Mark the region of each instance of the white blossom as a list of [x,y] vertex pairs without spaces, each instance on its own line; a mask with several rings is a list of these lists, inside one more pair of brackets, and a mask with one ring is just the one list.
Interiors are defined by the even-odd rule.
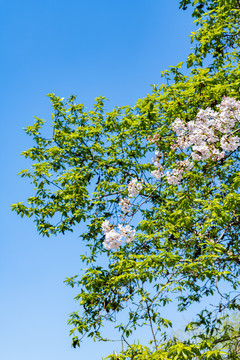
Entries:
[[134,238],[135,234],[135,229],[132,229],[130,225],[126,225],[125,228],[121,223],[118,227],[120,233],[124,238],[125,236],[125,242],[128,243],[132,242]]
[[138,182],[138,179],[134,178],[133,181],[132,179],[128,185],[128,194],[130,198],[139,194],[139,193],[142,189],[143,187],[142,183]]
[[158,180],[160,180],[164,175],[164,173],[160,170],[153,170],[152,172],[151,170],[151,175],[157,179]]
[[105,234],[110,231],[112,227],[109,221],[107,220],[106,220],[102,223],[102,227],[101,225],[103,231]]
[[[188,149],[191,145],[193,151],[191,155],[193,160],[198,161],[204,161],[210,158],[214,160],[221,160],[225,155],[225,151],[235,151],[240,145],[240,140],[239,136],[230,136],[237,123],[240,123],[240,101],[238,101],[233,98],[225,97],[219,106],[218,104],[219,111],[214,111],[209,108],[199,110],[195,120],[185,123],[180,119],[176,119],[171,126],[177,135],[177,141],[173,148]],[[222,134],[226,134],[223,137]]]
[[177,169],[173,169],[172,173],[171,174],[168,170],[166,176],[168,184],[177,185],[181,182],[182,178],[182,170]]
[[124,212],[125,214],[129,213],[131,207],[130,200],[128,199],[121,199],[119,203],[121,207],[123,213]]
[[237,136],[228,137],[224,136],[221,140],[221,146],[223,150],[228,151],[233,151],[237,149],[240,145],[240,138]]
[[111,229],[111,230],[106,232],[105,235],[105,241],[103,243],[104,247],[109,250],[112,249],[118,249],[120,247],[121,243],[121,237],[122,237],[115,229]]

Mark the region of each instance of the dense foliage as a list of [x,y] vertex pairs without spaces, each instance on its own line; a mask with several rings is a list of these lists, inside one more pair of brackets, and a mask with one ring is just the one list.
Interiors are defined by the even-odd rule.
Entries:
[[[179,5],[183,10],[191,5],[199,29],[191,35],[193,50],[186,62],[191,72],[188,76],[183,74],[182,63],[162,73],[164,81],[162,85],[153,87],[152,93],[139,100],[134,107],[127,106],[116,108],[106,113],[104,109],[105,99],[101,97],[97,98],[91,111],[87,111],[82,104],[78,104],[72,95],[66,102],[53,94],[49,95],[54,110],[52,137],[47,139],[42,136],[43,120],[37,118],[35,124],[26,128],[26,132],[34,139],[36,145],[22,154],[34,162],[31,170],[23,170],[20,175],[30,178],[35,187],[35,196],[29,197],[27,205],[19,202],[12,207],[22,216],[33,216],[40,234],[47,236],[73,230],[74,225],[85,222],[88,230],[81,236],[89,248],[89,256],[82,255],[82,260],[87,266],[81,278],[74,276],[66,280],[67,284],[80,287],[76,299],[80,305],[80,311],[72,313],[69,320],[74,347],[79,346],[83,335],[105,342],[104,327],[111,323],[117,329],[122,346],[122,353],[109,355],[110,359],[239,359],[239,327],[226,320],[230,312],[239,310],[240,238],[239,234],[240,218],[240,162],[238,140],[240,136],[240,100],[239,36],[240,2],[236,0],[182,0]],[[165,318],[170,301],[176,305],[176,311],[186,311],[194,303],[199,303],[199,313],[187,327],[182,340],[170,335],[171,320]],[[151,343],[137,344],[133,335],[139,326],[145,326]],[[111,248],[109,240],[119,229],[128,241]],[[170,181],[175,168],[181,169],[180,175],[176,181]],[[206,127],[213,132],[211,140],[204,138]],[[209,148],[209,156],[199,148],[204,142]],[[206,306],[208,297],[215,306]],[[203,139],[200,145],[196,143],[197,137]],[[191,166],[180,165],[191,160]],[[196,129],[190,134],[190,124]],[[183,140],[189,143],[183,150]],[[194,132],[195,140],[188,140]],[[205,122],[205,131],[199,124]],[[199,114],[205,114],[205,121]],[[156,157],[151,160],[156,150]]]

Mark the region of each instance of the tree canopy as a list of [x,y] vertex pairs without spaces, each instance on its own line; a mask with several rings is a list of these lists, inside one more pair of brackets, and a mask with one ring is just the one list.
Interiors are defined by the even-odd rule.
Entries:
[[[152,93],[137,101],[136,106],[121,106],[106,113],[104,96],[97,98],[90,112],[71,95],[67,101],[49,93],[53,109],[52,121],[53,131],[49,139],[42,135],[44,120],[37,118],[34,125],[26,127],[26,133],[34,139],[35,146],[22,153],[33,161],[32,169],[20,171],[21,176],[29,178],[35,187],[35,195],[28,198],[27,204],[19,203],[13,205],[13,209],[22,216],[33,217],[39,233],[45,236],[71,231],[75,225],[85,222],[88,230],[80,235],[89,248],[89,255],[80,256],[86,267],[84,275],[67,278],[66,283],[72,287],[79,286],[79,294],[75,297],[79,304],[79,311],[71,314],[70,321],[73,347],[80,346],[82,338],[86,335],[100,341],[105,341],[104,328],[109,322],[117,329],[123,350],[118,354],[109,355],[108,359],[239,359],[239,328],[226,320],[230,312],[240,310],[239,274],[240,270],[240,239],[239,235],[240,217],[240,157],[240,95],[239,38],[240,0],[182,0],[179,7],[184,10],[191,5],[198,30],[190,35],[193,47],[186,62],[189,74],[184,73],[184,62],[162,72],[163,84],[152,86]],[[171,321],[165,317],[170,302],[176,305],[176,311],[186,311],[194,302],[199,304],[199,314],[186,326],[184,340],[171,335]],[[139,326],[147,326],[150,342],[139,344],[133,336]],[[201,307],[202,300],[209,297],[215,306]],[[191,331],[197,328],[197,334]]]

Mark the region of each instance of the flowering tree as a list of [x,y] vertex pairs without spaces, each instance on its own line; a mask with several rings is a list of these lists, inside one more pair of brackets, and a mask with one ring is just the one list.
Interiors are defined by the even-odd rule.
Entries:
[[[76,298],[80,305],[80,311],[72,313],[69,320],[74,347],[79,346],[82,337],[86,335],[100,341],[110,340],[104,334],[104,325],[112,323],[122,343],[122,351],[118,354],[108,355],[110,359],[239,359],[239,346],[234,346],[240,336],[238,327],[229,325],[226,319],[230,310],[240,309],[239,276],[240,175],[239,168],[240,131],[239,56],[239,1],[201,0],[197,1],[183,0],[179,6],[184,9],[193,2],[193,12],[200,29],[191,35],[195,51],[188,56],[187,65],[192,71],[188,77],[181,72],[182,63],[162,73],[165,84],[153,87],[153,92],[137,102],[135,107],[123,106],[105,114],[104,107],[105,98],[97,98],[91,111],[87,112],[82,104],[78,104],[72,95],[66,102],[53,94],[49,95],[54,109],[52,138],[47,139],[40,135],[44,120],[37,119],[34,125],[26,128],[26,133],[33,137],[36,145],[22,154],[34,161],[32,170],[23,170],[20,175],[30,178],[36,189],[36,194],[28,199],[28,204],[18,203],[12,206],[20,215],[33,216],[40,234],[47,236],[72,230],[73,226],[84,220],[88,230],[81,236],[89,248],[89,256],[82,255],[82,260],[88,267],[81,278],[74,276],[65,280],[69,286],[80,286],[80,291]],[[190,310],[193,303],[199,303],[199,312],[186,328],[186,338],[181,340],[171,335],[171,321],[164,316],[171,301],[176,305],[176,311]],[[147,326],[150,343],[136,344],[134,334],[138,326]],[[200,305],[206,297],[214,306]],[[197,327],[199,331],[193,336],[191,330]],[[101,257],[106,265],[100,267]]]

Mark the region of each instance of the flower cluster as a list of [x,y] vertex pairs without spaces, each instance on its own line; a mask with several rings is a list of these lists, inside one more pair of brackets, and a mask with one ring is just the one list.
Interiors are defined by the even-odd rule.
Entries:
[[125,236],[125,242],[128,243],[132,242],[133,238],[134,240],[135,233],[135,229],[132,229],[130,225],[128,224],[124,227],[121,223],[118,227],[120,233],[124,238]]
[[121,246],[122,238],[125,238],[125,243],[130,243],[134,238],[135,234],[135,230],[130,227],[132,226],[128,225],[124,226],[120,224],[118,227],[119,231],[118,233],[114,228],[113,225],[110,224],[108,220],[105,220],[102,224],[102,229],[105,235],[105,239],[103,243],[104,247],[108,250],[116,249],[114,250],[116,250]]
[[176,168],[172,170],[172,172],[167,171],[166,177],[169,184],[178,185],[181,181],[183,177],[183,173],[192,169],[193,165],[194,164],[187,159],[183,161],[178,161],[176,164]]
[[179,118],[175,120],[172,126],[177,135],[176,147],[180,148],[182,150],[192,147],[192,151],[191,156],[193,160],[200,160],[204,161],[208,159],[221,160],[225,155],[225,151],[235,151],[240,145],[240,138],[237,136],[233,136],[235,126],[240,120],[240,101],[236,101],[235,99],[225,97],[218,107],[220,111],[214,111],[208,107],[206,110],[201,109],[196,116],[196,120],[185,123]]
[[159,180],[164,176],[163,169],[163,168],[159,161],[160,161],[161,157],[160,153],[158,152],[160,151],[155,151],[155,153],[156,157],[151,159],[153,160],[152,161],[157,168],[159,170],[155,170],[151,171],[151,175],[157,179],[158,180]]
[[223,136],[221,140],[221,146],[223,150],[228,151],[233,151],[239,147],[240,145],[240,138],[237,136],[231,136],[229,139],[227,136]]
[[[192,151],[190,155],[193,161],[204,161],[208,159],[216,160],[220,160],[224,158],[227,151],[235,151],[240,145],[240,137],[233,134],[240,129],[235,129],[237,123],[240,124],[240,101],[225,96],[218,107],[219,111],[214,111],[208,107],[206,110],[201,109],[198,113],[195,120],[186,123],[182,120],[178,118],[173,122],[172,127],[177,136],[176,142],[172,147],[173,151],[179,149],[182,151],[191,147]],[[181,181],[183,177],[183,173],[192,169],[193,163],[188,160],[178,161],[171,173],[167,170],[166,177],[168,184],[178,185]],[[157,169],[151,172],[152,176],[159,180],[164,176],[163,168],[159,162],[160,158],[160,153],[156,151],[156,158],[152,158],[153,162]],[[159,138],[155,136],[155,138],[148,138],[149,141],[157,143]]]
[[135,178],[129,182],[128,187],[128,193],[129,199],[121,199],[119,203],[120,207],[121,205],[122,212],[126,214],[130,212],[131,205],[130,198],[139,194],[143,187],[143,185],[142,183],[138,181],[139,180]]
[[141,182],[137,182],[139,181],[135,178],[133,180],[132,179],[128,185],[128,195],[130,198],[139,194],[140,191],[142,190],[143,186]]
[[[182,179],[183,177],[183,173],[189,170],[193,167],[193,163],[187,159],[183,161],[178,161],[176,164],[176,168],[172,170],[172,172],[167,171],[166,176],[167,181],[169,184],[178,185]],[[152,160],[154,164],[157,168],[157,170],[155,170],[151,171],[151,175],[157,179],[158,180],[165,176],[163,171],[164,171],[163,167],[159,162],[161,158],[159,151],[155,152],[156,157],[152,159]]]
[[[109,250],[112,249],[118,249],[121,245],[121,241],[124,237],[126,243],[131,243],[134,238],[135,234],[135,230],[128,224],[124,227],[121,223],[118,227],[119,233],[114,229],[113,225],[111,225],[107,219],[102,224],[102,229],[105,235],[105,239],[103,244],[105,248]],[[134,178],[129,182],[128,187],[128,194],[129,198],[120,200],[119,204],[123,213],[128,214],[130,211],[131,205],[130,198],[139,194],[143,187],[142,183],[137,180],[139,179]]]
[[130,200],[128,199],[121,199],[119,203],[120,207],[121,205],[122,212],[126,214],[129,213],[131,206]]

